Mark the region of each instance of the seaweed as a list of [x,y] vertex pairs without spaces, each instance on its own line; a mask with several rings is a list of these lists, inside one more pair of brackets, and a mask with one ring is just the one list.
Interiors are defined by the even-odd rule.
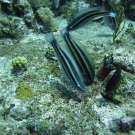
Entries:
[[[125,18],[124,11],[124,7],[123,7],[121,2],[118,2],[117,5],[116,9],[117,13],[118,25],[116,29],[113,34],[113,43],[116,43],[117,41],[118,36],[122,31],[124,29],[125,25],[124,16]],[[124,23],[122,27],[121,26],[124,21]]]

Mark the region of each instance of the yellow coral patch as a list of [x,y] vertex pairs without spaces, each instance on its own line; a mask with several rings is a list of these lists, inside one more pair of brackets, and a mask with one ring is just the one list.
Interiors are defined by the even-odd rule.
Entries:
[[16,94],[14,97],[17,99],[27,100],[34,96],[34,93],[31,89],[28,83],[24,82],[23,82],[19,83],[19,85],[17,87],[15,92]]

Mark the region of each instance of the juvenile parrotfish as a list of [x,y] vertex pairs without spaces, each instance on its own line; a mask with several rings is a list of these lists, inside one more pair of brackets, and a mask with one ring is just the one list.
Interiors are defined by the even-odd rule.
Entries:
[[[106,16],[105,15],[104,20],[106,24],[110,29],[115,30],[118,26],[118,17],[116,16],[117,17]],[[116,11],[114,7],[112,6],[112,2],[111,4],[108,0],[103,0],[103,10],[106,10],[107,11],[116,13]]]
[[104,80],[109,74],[113,69],[114,71],[115,66],[114,68],[113,61],[113,54],[110,55],[106,56],[105,56],[103,60],[103,65],[101,69],[102,70],[100,70],[98,75],[99,79]]
[[62,36],[70,50],[80,70],[82,74],[84,81],[86,84],[90,84],[94,82],[95,71],[95,67],[94,62],[92,58],[87,51],[80,43],[80,42],[75,41],[70,35],[66,28],[62,30],[61,33]]
[[111,78],[107,84],[106,88],[106,92],[112,91],[115,90],[120,87],[121,81],[121,68],[118,66],[116,66],[116,70]]
[[87,10],[80,11],[76,14],[75,14],[73,18],[69,23],[66,28],[67,28],[68,31],[71,31],[76,29],[83,25],[89,21],[93,21],[92,20],[100,18],[106,16],[116,17],[116,14],[112,12],[106,11],[102,11],[98,9],[95,9],[91,10],[91,8],[89,9],[85,9]]
[[53,0],[53,2],[56,8],[58,8],[60,3],[60,0]]
[[67,50],[62,49],[58,44],[52,32],[50,34],[49,32],[46,36],[46,40],[53,46],[56,56],[58,59],[61,66],[63,72],[65,76],[69,79],[71,83],[76,89],[81,91],[83,92],[87,91],[85,89],[85,84],[84,84],[82,76],[77,64],[76,63],[71,53],[66,51]]
[[111,71],[111,70],[105,67],[103,67],[100,71],[100,78],[103,80],[106,78]]

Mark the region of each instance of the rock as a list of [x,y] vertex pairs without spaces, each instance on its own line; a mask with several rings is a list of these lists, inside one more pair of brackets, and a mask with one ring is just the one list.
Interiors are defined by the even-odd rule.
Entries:
[[31,12],[27,13],[26,16],[25,14],[23,18],[24,18],[25,23],[28,27],[35,28],[35,16],[33,12]]
[[27,108],[23,107],[18,107],[16,108],[17,107],[13,108],[10,112],[10,115],[14,120],[21,121],[24,119],[27,119],[31,113]]
[[135,4],[132,5],[131,4],[128,12],[130,13],[128,15],[129,19],[133,20],[134,22],[135,20]]
[[49,5],[49,8],[52,4],[53,3],[49,0],[28,0],[31,5],[31,7],[35,10],[39,9],[41,7],[48,7]]
[[1,10],[9,14],[13,13],[14,11],[12,4],[13,3],[9,0],[2,0],[0,1],[1,9]]
[[13,7],[15,11],[18,16],[22,16],[30,12],[31,10],[32,12],[32,9],[30,3],[26,0],[13,0]]
[[56,29],[57,23],[54,17],[54,15],[50,9],[48,8],[49,7],[45,8],[42,7],[38,9],[36,13],[36,18],[38,23],[44,26],[44,30],[45,32],[48,31],[54,31]]
[[19,39],[17,38],[22,38],[24,36],[24,32],[26,34],[28,29],[27,28],[25,24],[22,20],[22,18],[12,16],[8,16],[1,14],[0,13],[1,18],[0,16],[0,23],[1,21],[0,26],[0,37],[3,38],[15,38]]
[[30,3],[26,0],[14,0],[13,5],[15,11],[17,15],[22,17],[23,16],[25,24],[29,27],[34,28],[35,22],[35,16],[33,12],[33,8],[32,10]]
[[116,121],[117,124],[122,132],[129,132],[131,130],[135,130],[135,117],[125,117],[127,118],[122,118]]

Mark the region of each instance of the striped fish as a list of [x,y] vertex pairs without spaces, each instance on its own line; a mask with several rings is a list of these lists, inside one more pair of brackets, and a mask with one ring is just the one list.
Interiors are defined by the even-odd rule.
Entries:
[[71,83],[76,89],[81,91],[83,92],[87,91],[85,89],[85,84],[84,84],[82,76],[78,67],[75,61],[70,52],[68,52],[60,47],[57,42],[53,34],[54,33],[48,33],[46,36],[46,40],[53,46],[54,50],[59,61],[62,68],[62,70],[65,76],[69,79]]
[[[115,30],[118,26],[118,19],[116,15],[116,17],[106,16],[105,15],[104,20],[105,22],[110,29]],[[103,10],[106,10],[107,11],[116,13],[116,11],[114,7],[112,5],[108,0],[104,0],[103,3]]]
[[86,84],[90,84],[94,82],[95,70],[94,62],[92,58],[91,58],[89,54],[82,45],[78,42],[78,43],[73,40],[66,28],[62,30],[61,33],[62,36],[69,48],[73,56],[79,67],[83,77],[84,81]]
[[95,19],[97,19],[101,17],[107,16],[116,17],[116,14],[112,12],[104,11],[102,11],[98,9],[91,10],[91,9],[92,8],[88,9],[78,12],[69,23],[66,28],[67,28],[68,31],[71,31],[76,29],[83,25],[89,21],[91,21]]

